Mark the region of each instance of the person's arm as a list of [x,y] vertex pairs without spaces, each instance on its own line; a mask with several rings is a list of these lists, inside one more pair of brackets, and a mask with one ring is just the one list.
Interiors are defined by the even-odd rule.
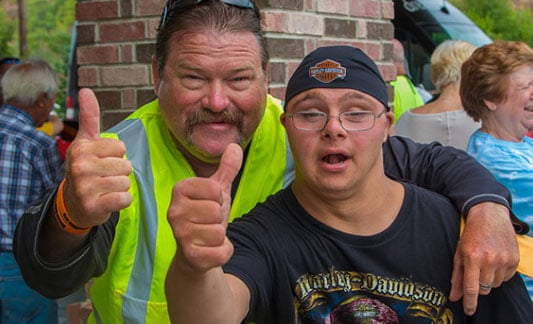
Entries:
[[[519,260],[519,253],[510,213],[511,197],[509,191],[495,179],[490,172],[465,152],[451,147],[445,147],[437,143],[427,144],[418,144],[409,139],[392,135],[383,146],[385,169],[388,175],[406,180],[446,196],[453,202],[460,213],[466,217],[465,229],[459,241],[455,257],[450,299],[456,302],[462,295],[466,314],[471,314],[476,310],[478,294],[487,295],[491,290],[480,291],[480,281],[498,287],[504,281],[510,279],[516,270]],[[521,224],[516,222],[515,230],[522,230]]]
[[406,180],[417,185],[446,196],[451,200],[462,215],[466,217],[471,207],[478,203],[490,201],[510,207],[511,196],[506,187],[499,183],[490,172],[464,151],[447,146],[443,146],[436,142],[429,144],[420,144],[402,136],[390,136],[383,146],[385,171],[388,175]]
[[250,293],[244,282],[232,275],[224,273],[222,267],[233,255],[233,245],[226,236],[231,202],[231,185],[240,168],[242,161],[242,151],[238,145],[230,144],[225,150],[218,169],[211,178],[192,177],[179,182],[173,188],[171,201],[167,216],[178,247],[166,277],[165,290],[170,318],[173,323],[241,323],[248,312],[250,300]]
[[49,122],[51,122],[53,126],[53,131],[52,136],[57,136],[62,132],[64,128],[64,124],[60,117],[54,114],[50,114],[49,118]]
[[[118,220],[118,213],[113,214],[108,222],[92,229],[88,234],[76,237],[57,230],[43,230],[42,228],[48,226],[54,226],[54,224],[47,224],[50,220],[54,204],[55,191],[39,204],[31,207],[20,220],[17,225],[14,239],[13,252],[19,266],[24,279],[30,287],[48,298],[57,298],[65,296],[75,291],[81,287],[90,279],[103,273],[107,264],[107,259],[113,238],[116,224]],[[53,261],[46,258],[40,251],[53,250],[64,256],[57,261]],[[62,242],[57,244],[56,239]]]
[[181,263],[181,257],[176,257],[172,262],[167,273],[165,289],[168,305],[169,316],[172,323],[184,323],[209,324],[213,323],[224,324],[236,324],[241,323],[247,313],[250,294],[246,285],[238,278],[232,275],[223,273],[221,266],[202,272],[193,270],[188,266]]
[[[130,185],[129,175],[133,169],[131,163],[124,158],[125,146],[120,140],[100,137],[100,123],[99,106],[94,93],[86,88],[79,91],[80,107],[79,130],[67,153],[65,177],[58,192],[51,195],[44,205],[30,208],[27,214],[22,217],[14,243],[22,272],[29,282],[45,295],[56,297],[67,291],[73,291],[79,288],[79,283],[96,274],[100,274],[105,266],[107,255],[113,239],[116,220],[111,219],[112,213],[120,211],[131,203],[131,195],[128,190]],[[66,281],[69,276],[77,277],[71,283],[62,285],[53,281]],[[40,279],[40,268],[50,277],[45,280]],[[87,268],[77,266],[83,263]],[[62,272],[67,268],[72,272]],[[56,291],[54,285],[60,285]],[[56,275],[61,272],[64,276]],[[106,254],[103,258],[100,253]]]

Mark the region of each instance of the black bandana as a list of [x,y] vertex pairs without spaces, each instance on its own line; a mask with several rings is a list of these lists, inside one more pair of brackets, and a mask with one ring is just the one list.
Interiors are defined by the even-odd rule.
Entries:
[[285,100],[285,106],[291,98],[304,91],[315,88],[346,88],[358,90],[375,98],[383,104],[388,109],[388,96],[386,84],[383,79],[375,63],[363,52],[360,49],[348,46],[328,46],[321,47],[308,54],[303,60],[290,79],[287,86]]

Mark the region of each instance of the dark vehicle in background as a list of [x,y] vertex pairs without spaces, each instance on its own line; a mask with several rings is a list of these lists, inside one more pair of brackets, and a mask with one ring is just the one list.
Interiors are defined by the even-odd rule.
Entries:
[[78,91],[79,91],[77,79],[77,72],[78,66],[76,58],[77,22],[76,20],[73,26],[73,28],[68,59],[67,66],[66,95],[65,100],[65,112],[63,120],[65,127],[61,135],[61,137],[67,141],[72,141],[77,133],[79,128],[78,117],[79,108],[78,103]]
[[395,36],[404,46],[407,68],[414,83],[423,85],[425,89],[430,90],[434,89],[430,76],[430,57],[436,47],[442,42],[449,39],[458,39],[467,41],[477,46],[481,46],[493,42],[490,38],[476,25],[458,9],[447,1],[439,0],[394,0],[395,17],[393,21],[395,29]]
[[77,72],[78,66],[77,62],[76,53],[77,29],[78,23],[79,22],[75,21],[73,28],[70,46],[69,55],[67,66],[66,96],[65,109],[65,116],[64,120],[67,122],[77,123],[78,119],[78,91],[79,91],[77,79]]

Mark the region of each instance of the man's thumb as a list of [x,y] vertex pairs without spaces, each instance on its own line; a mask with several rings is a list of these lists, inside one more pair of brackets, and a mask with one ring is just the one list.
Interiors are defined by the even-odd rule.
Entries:
[[243,158],[243,152],[240,146],[231,142],[226,148],[223,154],[218,168],[216,172],[210,178],[218,182],[225,188],[231,188],[232,183],[239,171],[240,170]]
[[98,102],[95,95],[91,89],[84,88],[79,91],[79,105],[80,109],[79,114],[79,129],[77,133],[77,138],[80,138],[90,140],[94,140],[100,138],[100,111]]

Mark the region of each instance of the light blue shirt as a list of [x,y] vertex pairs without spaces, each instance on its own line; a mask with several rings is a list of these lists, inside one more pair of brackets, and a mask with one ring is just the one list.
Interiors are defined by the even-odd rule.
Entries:
[[[487,133],[477,130],[471,137],[466,151],[487,168],[496,178],[500,182],[508,188],[512,196],[512,208],[515,215],[530,226],[528,235],[533,237],[533,139],[525,136],[522,142],[514,142],[497,139]],[[533,299],[533,278],[524,278],[530,295]]]

